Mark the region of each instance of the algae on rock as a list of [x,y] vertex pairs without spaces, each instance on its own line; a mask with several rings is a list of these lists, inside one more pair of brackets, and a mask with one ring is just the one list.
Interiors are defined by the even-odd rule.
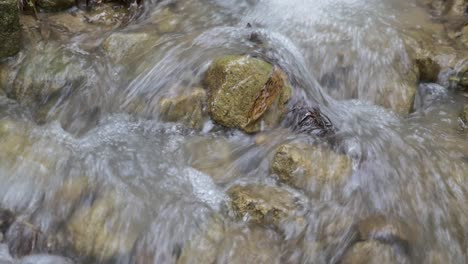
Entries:
[[19,20],[19,9],[16,0],[0,0],[0,60],[6,57],[12,56],[19,52],[21,44],[21,30]]
[[213,120],[222,125],[231,128],[237,128],[249,133],[254,133],[278,125],[286,111],[286,104],[291,96],[291,87],[287,80],[286,74],[279,68],[259,59],[245,56],[226,56],[215,59],[205,75],[204,82],[208,90],[209,95],[208,102],[208,110]]

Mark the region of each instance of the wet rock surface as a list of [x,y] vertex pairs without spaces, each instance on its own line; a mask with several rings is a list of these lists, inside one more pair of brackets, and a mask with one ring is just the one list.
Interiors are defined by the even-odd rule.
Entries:
[[24,104],[35,105],[45,104],[50,99],[55,96],[66,96],[82,85],[87,81],[89,74],[93,74],[88,61],[83,57],[69,50],[60,47],[49,45],[38,49],[37,52],[43,54],[42,60],[26,59],[18,71],[11,87],[7,92],[10,97]]
[[157,41],[158,37],[145,32],[116,32],[107,37],[102,44],[102,45],[104,51],[114,63],[120,63],[125,62],[125,64],[129,64],[129,62],[134,62],[139,59],[143,55],[142,51],[148,50],[146,49],[152,46]]
[[35,3],[39,8],[45,11],[51,12],[54,11],[59,11],[67,9],[75,5],[77,1],[73,0],[37,0]]
[[332,184],[336,185],[343,184],[351,174],[352,170],[350,160],[346,155],[338,154],[326,147],[304,145],[302,146],[296,143],[292,144],[287,144],[279,146],[275,152],[271,165],[271,172],[277,175],[281,181],[294,187],[308,191],[316,190],[319,191],[321,187],[327,184]]
[[112,193],[107,193],[97,200],[89,207],[85,206],[76,211],[71,217],[67,224],[67,230],[70,235],[73,246],[80,256],[86,256],[91,259],[104,260],[108,260],[114,256],[128,254],[131,250],[136,239],[136,235],[130,231],[125,234],[121,232],[116,232],[117,224],[117,220],[113,214],[118,207],[115,201]]
[[356,244],[345,254],[340,263],[345,264],[397,264],[410,263],[409,260],[395,252],[390,246],[373,241],[369,241],[365,242],[361,242]]
[[7,57],[12,56],[19,52],[21,45],[21,38],[19,18],[19,10],[17,5],[17,1],[13,0],[1,0],[0,3],[0,60]]
[[403,222],[396,219],[390,219],[382,215],[373,215],[364,219],[358,223],[359,236],[361,240],[375,240],[381,243],[392,245],[400,248],[402,252],[410,253],[410,246],[417,236],[411,228]]
[[231,187],[228,191],[229,197],[230,195],[232,207],[238,217],[247,219],[255,223],[264,224],[272,224],[279,225],[284,220],[293,216],[298,212],[300,208],[298,200],[290,193],[284,190],[275,187],[263,185],[238,185]]
[[[249,225],[245,227],[227,225],[219,221],[211,223],[207,230],[198,235],[183,248],[180,258],[177,260],[177,264],[202,263],[210,263],[217,262],[238,264],[251,262],[260,263],[279,263],[280,236],[274,231],[254,225]],[[229,250],[230,254],[226,254]]]
[[287,81],[287,77],[282,70],[268,63],[258,59],[244,56],[226,56],[214,60],[212,64],[205,75],[204,82],[208,90],[208,106],[209,112],[213,120],[222,125],[227,127],[240,129],[248,133],[252,133],[277,126],[286,110],[286,105],[291,95],[291,88]]
[[192,128],[201,128],[203,124],[204,112],[205,105],[206,101],[206,92],[201,88],[194,88],[193,91],[186,95],[182,95],[177,97],[168,98],[164,98],[159,102],[159,106],[161,114],[161,116],[164,121],[175,122],[181,122]]
[[236,147],[224,138],[200,137],[195,137],[185,144],[185,148],[189,156],[189,163],[192,167],[205,173],[211,176],[214,182],[219,184],[226,183],[237,175],[237,170],[231,166],[235,158],[234,151]]

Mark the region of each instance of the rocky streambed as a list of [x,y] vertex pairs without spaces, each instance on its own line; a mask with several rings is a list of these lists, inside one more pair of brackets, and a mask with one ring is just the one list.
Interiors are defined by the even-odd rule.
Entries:
[[464,0],[443,1],[431,0],[222,1],[218,0],[121,2],[42,0],[20,2],[0,0],[0,263],[424,263],[467,263],[468,255],[468,3]]

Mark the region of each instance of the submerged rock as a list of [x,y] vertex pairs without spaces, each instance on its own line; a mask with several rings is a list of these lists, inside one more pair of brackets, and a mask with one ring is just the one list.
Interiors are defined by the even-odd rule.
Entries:
[[234,264],[253,263],[266,264],[281,263],[281,253],[280,246],[281,236],[274,231],[254,225],[249,225],[245,227],[227,226],[220,221],[213,221],[202,233],[194,238],[183,248],[180,258],[177,260],[177,264],[202,263],[229,263]]
[[154,14],[151,19],[156,25],[158,32],[162,34],[176,32],[180,23],[180,18],[173,12],[172,12],[170,8],[164,8],[163,10]]
[[356,244],[349,249],[343,257],[340,263],[343,264],[406,264],[410,263],[406,257],[398,254],[391,246],[379,243],[375,241],[368,241],[362,242]]
[[200,128],[203,124],[203,119],[204,105],[206,101],[206,91],[200,88],[195,88],[191,93],[187,95],[183,95],[173,98],[163,98],[159,103],[160,110],[161,114],[161,118],[165,121],[172,122],[181,122],[188,126],[192,128]]
[[407,115],[413,110],[413,106],[417,90],[419,79],[419,69],[413,62],[413,65],[406,67],[401,66],[399,70],[400,78],[388,78],[383,85],[383,89],[379,91],[379,95],[376,102],[380,105],[393,110],[396,113],[400,115]]
[[393,245],[399,247],[404,252],[409,252],[412,241],[416,238],[416,234],[403,222],[395,219],[389,219],[382,215],[373,215],[364,219],[358,223],[359,236],[361,240],[375,240],[385,244]]
[[414,104],[414,110],[423,110],[428,109],[432,106],[448,97],[448,90],[444,87],[440,85],[433,83],[421,83],[418,88],[418,92]]
[[36,0],[35,3],[39,8],[45,11],[60,11],[74,6],[76,2],[76,0]]
[[127,64],[131,62],[136,62],[142,55],[147,50],[154,45],[158,38],[157,36],[149,34],[145,32],[130,32],[126,33],[122,32],[116,32],[107,37],[102,44],[103,50],[110,58],[114,63],[122,63]]
[[286,111],[286,104],[291,96],[291,87],[284,72],[279,68],[259,59],[245,56],[226,56],[214,60],[212,64],[205,75],[204,82],[208,90],[209,95],[208,102],[208,110],[213,120],[220,124],[230,128],[237,128],[249,133],[254,133],[278,125]]
[[271,166],[271,172],[277,175],[281,181],[299,189],[312,190],[317,186],[318,190],[327,183],[338,184],[344,183],[351,174],[352,170],[351,162],[348,156],[339,154],[325,147],[308,146],[302,147],[296,144],[284,144],[277,148]]
[[19,13],[18,2],[15,0],[0,0],[0,60],[6,57],[12,56],[19,52],[21,43],[20,44],[21,36],[21,30],[19,20]]
[[228,195],[230,196],[232,206],[237,216],[243,218],[248,217],[249,220],[255,223],[279,225],[285,219],[293,217],[295,213],[299,210],[299,205],[297,200],[291,193],[276,187],[261,185],[248,185],[244,186],[240,185],[235,185],[228,190]]
[[234,159],[233,153],[234,147],[227,139],[223,138],[202,137],[197,137],[192,139],[185,144],[185,149],[188,155],[188,159],[191,166],[196,169],[210,175],[215,183],[220,184],[225,183],[234,177],[237,173],[236,169],[231,166]]
[[32,255],[21,258],[18,263],[21,264],[73,264],[74,262],[70,259],[60,256],[45,254],[38,254],[36,255]]
[[111,194],[107,193],[97,200],[89,207],[86,206],[81,208],[73,214],[67,225],[67,229],[70,235],[73,246],[79,255],[102,260],[107,260],[115,256],[128,254],[131,250],[137,238],[136,234],[128,230],[121,230],[115,222],[115,211],[118,211],[118,207],[115,201],[115,197]]
[[16,217],[12,211],[6,209],[0,208],[0,234],[4,234],[15,220],[16,220]]
[[468,127],[468,105],[465,105],[463,110],[460,115],[460,117],[464,125]]
[[52,97],[66,95],[85,83],[89,76],[93,74],[90,70],[89,60],[82,56],[69,50],[53,46],[47,46],[37,51],[38,55],[34,56],[23,61],[14,80],[12,87],[8,94],[11,98],[15,99],[24,104],[44,104]]

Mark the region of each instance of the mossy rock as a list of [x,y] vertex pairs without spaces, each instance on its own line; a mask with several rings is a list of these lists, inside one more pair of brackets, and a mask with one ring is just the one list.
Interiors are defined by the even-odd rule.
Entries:
[[203,124],[204,105],[206,101],[206,91],[200,88],[195,88],[190,94],[186,95],[182,95],[177,97],[171,98],[163,98],[159,103],[159,107],[161,114],[162,120],[170,122],[181,122],[188,126],[192,128],[201,128]]
[[212,64],[205,75],[204,82],[208,90],[209,95],[208,102],[208,109],[212,119],[216,122],[224,126],[231,128],[237,128],[249,133],[254,133],[259,131],[277,126],[281,120],[286,110],[286,104],[291,96],[291,87],[287,80],[286,74],[279,68],[259,59],[246,56],[225,56],[214,60]]
[[299,205],[298,200],[289,192],[279,188],[265,185],[235,185],[228,190],[228,194],[231,199],[231,204],[237,216],[241,218],[248,217],[252,222],[262,224],[279,226],[282,221],[288,218],[292,218],[299,210]]
[[19,52],[21,44],[21,30],[19,20],[19,13],[18,2],[15,0],[0,0],[0,60],[6,57],[12,56]]
[[281,181],[299,189],[310,190],[319,189],[328,183],[335,184],[341,184],[345,182],[351,174],[352,170],[351,161],[348,156],[336,153],[326,147],[312,146],[300,146],[296,144],[285,144],[278,147],[275,153],[271,166],[271,172],[277,175]]

